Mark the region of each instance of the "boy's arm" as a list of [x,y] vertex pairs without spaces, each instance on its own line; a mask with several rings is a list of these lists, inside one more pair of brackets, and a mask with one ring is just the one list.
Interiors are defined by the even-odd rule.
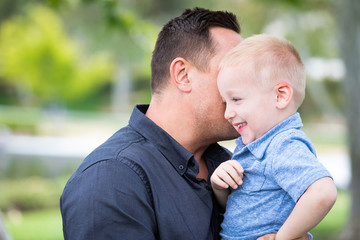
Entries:
[[292,212],[278,232],[276,236],[276,240],[287,239],[296,239],[302,236],[308,232],[316,226],[326,215],[330,210],[334,204],[336,200],[337,196],[337,190],[335,185],[333,181],[330,177],[325,177],[313,182],[300,198],[294,208]]
[[228,196],[230,192],[229,186],[235,189],[242,184],[243,173],[244,171],[241,165],[238,161],[234,160],[228,160],[228,161],[221,163],[215,170],[210,179],[212,188],[217,199],[220,205],[225,208]]
[[[271,233],[266,235],[265,235],[256,239],[257,240],[275,240],[276,238],[276,233]],[[294,239],[291,240],[310,240],[310,237],[307,233],[305,234],[301,237]]]

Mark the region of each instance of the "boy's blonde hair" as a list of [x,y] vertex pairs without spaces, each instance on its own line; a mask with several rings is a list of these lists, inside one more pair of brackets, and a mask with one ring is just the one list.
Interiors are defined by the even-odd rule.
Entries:
[[242,64],[244,64],[248,67],[252,67],[254,79],[256,79],[261,84],[267,86],[274,86],[279,83],[286,82],[290,84],[293,89],[293,98],[297,107],[299,107],[303,101],[305,96],[306,74],[299,54],[293,45],[287,40],[264,34],[255,35],[246,39],[233,49],[228,52],[220,64],[220,70],[224,68]]

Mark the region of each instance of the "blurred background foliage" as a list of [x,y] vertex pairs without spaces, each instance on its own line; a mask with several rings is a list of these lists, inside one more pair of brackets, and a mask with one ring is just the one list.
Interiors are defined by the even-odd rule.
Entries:
[[[99,1],[87,0],[50,0],[46,1],[2,0],[0,4],[0,104],[43,107],[54,106],[69,109],[83,109],[95,111],[119,111],[128,110],[134,103],[149,102],[150,57],[160,27],[171,17],[180,14],[184,9],[199,6],[219,10],[231,10],[237,15],[241,24],[243,37],[265,32],[288,38],[298,48],[305,62],[310,58],[339,58],[334,2],[332,0],[302,1],[290,1],[282,0],[266,1],[262,0],[242,1],[229,0],[223,1],[177,1],[143,0],[127,1],[103,0]],[[337,110],[341,111],[340,87],[337,80],[325,75],[327,81],[323,85],[331,91],[331,98]],[[302,108],[307,117],[320,112],[310,95]]]
[[[81,159],[72,160],[72,165],[56,172],[39,158],[20,156],[9,158],[2,154],[1,138],[9,135],[66,136],[101,131],[109,134],[127,122],[118,119],[119,114],[128,114],[135,103],[150,103],[150,59],[157,35],[163,25],[171,18],[181,14],[184,9],[197,6],[217,10],[227,10],[236,14],[241,25],[243,38],[260,33],[268,33],[289,39],[299,51],[308,72],[307,96],[300,110],[305,123],[333,123],[337,126],[344,124],[344,94],[343,89],[344,71],[338,44],[339,30],[336,17],[336,0],[198,0],[194,1],[160,0],[0,0],[0,208],[4,213],[8,228],[14,239],[62,239],[58,200],[66,181]],[[342,229],[348,216],[349,197],[347,191],[341,192],[340,203],[326,225],[320,226],[318,239],[331,239],[331,234]],[[335,128],[325,128],[319,137],[318,131],[308,131],[310,138],[315,140],[315,145],[330,144],[333,149],[346,144],[344,132]],[[60,162],[64,159],[54,158],[52,162]],[[103,129],[109,126],[116,126],[108,131]],[[52,229],[47,231],[38,229]]]
[[77,42],[71,40],[65,31],[61,20],[53,10],[43,6],[37,5],[26,8],[24,16],[14,16],[2,24],[0,35],[0,73],[6,83],[14,87],[19,97],[17,103],[25,105],[37,105],[41,106],[52,102],[61,103],[64,101],[72,101],[85,95],[92,91],[105,81],[109,81],[113,66],[107,53],[95,53],[88,56]]

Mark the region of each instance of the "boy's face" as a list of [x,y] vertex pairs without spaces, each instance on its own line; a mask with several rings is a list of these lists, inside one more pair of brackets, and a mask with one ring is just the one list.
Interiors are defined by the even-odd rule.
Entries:
[[277,114],[276,107],[276,93],[275,88],[270,86],[266,87],[256,83],[250,66],[247,64],[243,66],[235,66],[227,67],[220,71],[218,78],[218,88],[221,96],[226,104],[225,117],[233,126],[241,136],[244,144],[248,144],[259,138],[277,124],[276,115]]

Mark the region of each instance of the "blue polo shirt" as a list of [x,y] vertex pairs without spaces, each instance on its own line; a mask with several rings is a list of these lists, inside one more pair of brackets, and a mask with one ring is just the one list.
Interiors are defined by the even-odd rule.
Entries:
[[[196,177],[199,171],[199,167],[193,155],[184,148],[169,135],[143,114],[149,106],[139,105],[134,108],[128,125],[117,132],[88,156],[71,177],[65,187],[60,200],[60,205],[63,221],[64,239],[88,240],[95,239],[162,239],[166,240],[187,239],[199,240],[204,239],[217,239],[220,228],[221,212],[215,203],[210,184],[203,180]],[[210,175],[222,161],[230,159],[230,153],[215,143],[207,149],[204,155]]]
[[236,139],[237,146],[234,153],[233,158],[239,161],[244,169],[244,175],[243,184],[229,195],[221,233],[222,239],[241,240],[255,240],[259,237],[269,233],[274,233],[278,231],[285,221],[293,209],[297,201],[311,184],[317,180],[324,177],[330,177],[331,175],[317,159],[314,148],[310,141],[300,129],[303,125],[299,114],[296,113],[273,128],[262,137],[247,145],[242,144],[241,138]]

